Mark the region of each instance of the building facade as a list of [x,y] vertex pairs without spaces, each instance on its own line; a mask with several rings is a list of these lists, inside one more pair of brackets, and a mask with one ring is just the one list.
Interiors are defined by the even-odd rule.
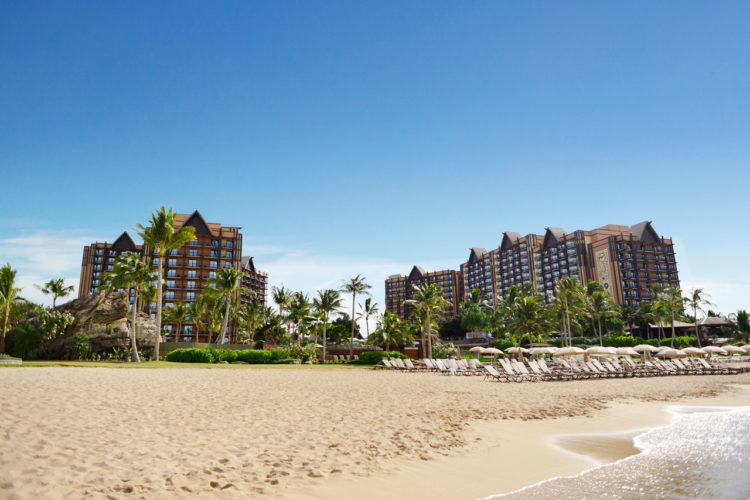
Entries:
[[444,270],[432,272],[428,272],[419,266],[415,265],[407,276],[399,275],[392,275],[385,281],[386,295],[386,310],[398,315],[402,319],[408,319],[413,311],[413,307],[404,302],[412,298],[414,286],[421,286],[427,284],[439,284],[442,288],[444,297],[450,304],[446,306],[444,313],[445,319],[455,317],[458,313],[461,298],[460,287],[460,276],[458,271],[452,270]]
[[[558,280],[566,276],[575,277],[582,285],[592,280],[600,283],[613,297],[618,304],[636,307],[651,298],[651,287],[680,287],[673,241],[658,234],[648,220],[632,226],[607,225],[591,230],[577,230],[568,233],[563,228],[547,227],[543,234],[522,234],[515,232],[504,232],[499,247],[489,251],[480,247],[471,247],[467,261],[461,264],[459,271],[440,271],[440,273],[456,273],[460,285],[453,297],[456,315],[459,305],[473,289],[480,289],[493,306],[506,297],[512,286],[527,283],[549,303],[554,300]],[[409,313],[403,305],[411,289],[412,275],[416,278],[425,272],[416,266],[408,277],[393,275],[386,280],[386,309],[407,318]]]
[[241,269],[244,273],[241,285],[242,289],[241,294],[241,299],[243,303],[250,303],[255,297],[264,308],[266,305],[266,298],[268,279],[268,275],[255,267],[253,257],[242,257],[241,262]]
[[[191,214],[176,214],[175,228],[194,226],[196,238],[180,248],[169,251],[163,263],[163,303],[165,307],[176,302],[192,303],[205,289],[218,268],[223,267],[241,270],[251,269],[251,273],[243,278],[243,286],[255,292],[265,303],[267,275],[255,269],[252,258],[242,259],[242,235],[239,227],[207,222],[197,210]],[[115,258],[125,252],[137,253],[143,258],[150,255],[153,266],[158,265],[159,258],[152,249],[136,244],[126,231],[113,243],[94,243],[84,248],[79,292],[79,296],[98,291],[102,283],[102,272],[111,271]],[[190,342],[203,342],[208,340],[208,334],[200,333],[193,323],[185,323],[179,333],[179,340]],[[250,302],[252,294],[241,294],[241,302]],[[163,327],[171,332],[177,325],[164,322]],[[147,306],[152,313],[156,310],[156,302]],[[130,299],[133,303],[133,293],[131,289]]]

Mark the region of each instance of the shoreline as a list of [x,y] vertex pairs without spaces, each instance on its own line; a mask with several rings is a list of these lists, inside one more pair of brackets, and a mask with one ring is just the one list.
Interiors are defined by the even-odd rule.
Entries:
[[668,410],[673,407],[737,407],[750,406],[750,385],[730,384],[729,390],[717,395],[655,402],[639,401],[619,402],[585,416],[562,417],[539,420],[507,420],[474,422],[467,432],[468,446],[453,455],[420,462],[406,459],[394,460],[390,471],[360,478],[340,477],[322,484],[287,491],[273,497],[288,500],[301,500],[305,498],[343,500],[356,490],[358,500],[375,500],[389,498],[414,498],[483,500],[487,498],[516,491],[556,477],[578,475],[593,468],[618,461],[640,453],[633,443],[635,437],[649,430],[671,424],[673,414]]

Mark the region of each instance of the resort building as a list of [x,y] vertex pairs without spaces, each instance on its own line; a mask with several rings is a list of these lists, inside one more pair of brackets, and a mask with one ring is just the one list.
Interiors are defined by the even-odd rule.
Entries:
[[426,284],[439,284],[442,288],[444,297],[450,304],[445,309],[445,318],[455,317],[458,313],[461,298],[460,287],[460,276],[458,271],[452,270],[444,270],[432,272],[427,272],[419,266],[415,265],[408,276],[392,275],[385,281],[386,295],[386,310],[390,311],[403,319],[408,319],[413,311],[413,307],[403,303],[407,300],[412,298],[414,285],[420,286]]
[[[265,304],[268,275],[256,269],[251,257],[242,257],[242,235],[239,227],[207,222],[197,210],[191,214],[176,214],[175,227],[191,226],[195,228],[196,239],[189,242],[181,248],[169,251],[163,264],[164,275],[163,300],[164,306],[180,301],[192,303],[208,285],[208,281],[220,267],[233,268],[249,272],[242,280],[243,287],[256,293],[258,298]],[[79,297],[99,290],[103,272],[112,271],[115,257],[126,252],[135,252],[143,257],[152,255],[152,264],[157,266],[159,257],[152,254],[156,251],[135,243],[126,231],[112,243],[94,243],[84,248],[79,293]],[[198,342],[207,341],[207,334],[198,334],[194,324],[184,324],[179,340]],[[252,293],[242,293],[240,302],[250,302]],[[171,331],[176,325],[165,323],[162,327]],[[156,309],[156,302],[148,305],[152,314]],[[133,294],[131,289],[130,298],[132,304]]]
[[460,265],[460,271],[441,271],[437,273],[426,273],[416,265],[408,277],[393,275],[386,280],[386,309],[407,318],[409,314],[402,302],[408,298],[413,284],[436,281],[432,276],[452,273],[458,277],[460,285],[449,300],[455,304],[454,315],[458,310],[458,306],[473,289],[480,289],[492,305],[505,298],[512,286],[527,283],[549,303],[555,299],[557,281],[564,276],[576,277],[583,285],[589,281],[599,282],[613,297],[616,302],[623,305],[638,306],[641,302],[650,300],[652,285],[662,288],[680,287],[673,241],[658,234],[648,220],[632,226],[607,225],[591,230],[577,230],[570,232],[554,227],[545,228],[544,234],[528,234],[524,236],[516,232],[504,232],[499,247],[488,251],[484,248],[474,247],[470,249],[468,260]]
[[531,234],[524,236],[514,232],[504,232],[499,248],[489,251],[482,248],[472,248],[467,261],[461,265],[462,293],[461,301],[472,289],[481,289],[492,304],[506,297],[511,286],[528,283],[550,303],[555,297],[557,280],[566,276],[576,277],[581,283],[597,281],[612,295],[617,303],[636,306],[650,297],[650,288],[654,284],[662,288],[679,286],[673,243],[671,239],[659,236],[653,228],[649,220],[632,226],[608,225],[588,231],[578,230],[568,233],[560,228],[548,227],[543,235]]

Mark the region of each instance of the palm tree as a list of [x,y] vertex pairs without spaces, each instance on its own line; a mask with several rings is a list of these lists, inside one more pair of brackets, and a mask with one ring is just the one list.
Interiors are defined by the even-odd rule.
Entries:
[[711,298],[708,294],[704,294],[704,290],[701,288],[696,288],[691,291],[686,299],[686,303],[692,308],[695,324],[695,331],[699,346],[702,347],[702,333],[698,326],[698,318],[697,316],[698,312],[704,312],[702,306],[709,306],[714,305],[707,299]]
[[56,300],[58,297],[63,298],[69,295],[74,289],[73,285],[66,286],[64,282],[64,278],[59,278],[55,279],[52,279],[39,288],[45,295],[53,295],[53,301],[52,308],[56,308]]
[[325,363],[326,359],[327,335],[327,324],[332,314],[338,310],[341,306],[341,299],[339,291],[332,289],[318,290],[318,297],[313,299],[313,306],[320,318],[323,326],[323,343],[322,362]]
[[564,335],[566,339],[566,345],[572,345],[572,339],[570,317],[571,307],[578,302],[585,293],[577,278],[567,276],[558,280],[555,299],[559,306],[562,314],[562,319],[564,330]]
[[[277,305],[279,309],[279,321],[280,323],[284,321],[284,313],[285,309],[288,309],[294,293],[290,290],[285,288],[283,282],[280,287],[272,286],[272,296],[273,300]],[[287,331],[289,328],[287,323],[287,325]]]
[[218,345],[223,345],[226,336],[226,332],[228,325],[231,300],[231,296],[240,290],[242,277],[246,274],[229,266],[229,268],[221,268],[217,270],[215,276],[208,280],[208,286],[212,288],[211,292],[226,299],[226,307],[223,320],[220,340]]
[[530,344],[533,343],[533,337],[535,333],[538,335],[544,331],[548,326],[549,320],[549,316],[546,309],[547,307],[541,297],[534,295],[527,295],[523,294],[516,297],[510,305],[509,311],[508,324],[510,331],[517,335],[518,341],[518,350],[517,354],[520,362],[521,356],[522,338],[524,334],[528,334]]
[[365,320],[367,336],[369,337],[370,332],[369,329],[369,318],[375,315],[379,312],[377,303],[373,302],[371,297],[366,298],[364,308],[360,303],[360,313],[358,313],[358,317]]
[[165,321],[169,322],[176,323],[176,330],[174,333],[174,342],[179,342],[182,331],[182,327],[189,315],[189,307],[184,301],[178,301],[166,307],[164,311]]
[[312,319],[312,305],[307,295],[301,292],[295,292],[290,304],[289,320],[294,323],[296,327],[298,345],[302,345],[303,329],[303,325]]
[[677,316],[683,313],[684,309],[685,300],[680,289],[671,287],[666,289],[665,293],[661,294],[658,300],[659,305],[664,310],[666,317],[670,318],[671,332],[672,332],[671,347],[674,348],[675,334],[675,328],[674,323]]
[[16,270],[12,269],[8,262],[0,270],[0,304],[4,309],[4,317],[2,333],[0,337],[0,354],[5,353],[5,339],[9,318],[11,305],[18,299],[21,289],[15,286]]
[[188,315],[195,328],[194,337],[196,342],[198,340],[201,326],[202,322],[201,321],[205,313],[206,309],[206,300],[200,298],[204,296],[202,295],[188,305]]
[[390,350],[391,346],[408,345],[413,344],[413,337],[408,324],[404,324],[397,315],[389,311],[385,311],[385,313],[381,316],[378,327],[368,339],[369,344],[383,347],[386,350]]
[[[131,358],[134,362],[140,362],[140,359],[137,346],[137,316],[139,295],[143,298],[143,293],[142,289],[150,287],[150,283],[155,279],[155,271],[150,265],[148,257],[145,262],[138,256],[132,253],[128,252],[117,257],[113,266],[113,271],[104,274],[103,279],[106,288],[111,289],[121,289],[128,290],[132,287],[134,292],[132,308],[131,331],[131,345],[132,347]],[[150,290],[145,290],[147,295]]]
[[432,314],[438,315],[444,312],[445,306],[451,304],[444,298],[442,287],[437,284],[426,284],[421,286],[413,285],[413,289],[412,298],[405,301],[403,303],[415,307],[415,313],[422,314],[422,347],[425,357],[432,358],[432,341],[431,334],[432,320],[431,318]]
[[742,336],[745,343],[749,343],[747,342],[750,341],[750,316],[746,310],[738,310],[733,319],[737,330]]
[[261,304],[257,298],[253,297],[250,303],[244,305],[239,312],[243,325],[246,330],[248,337],[248,343],[252,344],[254,341],[255,334],[259,325],[264,321],[265,313]]
[[347,281],[344,281],[340,289],[341,291],[352,294],[352,319],[350,340],[349,349],[349,356],[353,356],[353,349],[354,327],[356,319],[355,316],[355,312],[356,298],[357,294],[364,295],[369,295],[368,290],[372,288],[371,285],[367,284],[364,277],[360,274],[355,277],[351,278]]
[[153,250],[159,258],[158,263],[156,309],[157,337],[154,350],[154,360],[159,360],[159,344],[161,340],[163,276],[163,262],[166,255],[169,250],[181,248],[186,243],[195,239],[195,228],[191,226],[186,226],[176,229],[175,224],[176,215],[171,206],[168,213],[163,206],[151,215],[151,224],[148,228],[139,224],[137,233],[143,240],[145,246]]
[[588,298],[585,305],[585,314],[591,319],[594,326],[594,333],[597,333],[596,325],[598,325],[598,334],[600,342],[600,346],[603,345],[603,334],[601,320],[607,318],[617,316],[617,310],[610,294],[596,289]]

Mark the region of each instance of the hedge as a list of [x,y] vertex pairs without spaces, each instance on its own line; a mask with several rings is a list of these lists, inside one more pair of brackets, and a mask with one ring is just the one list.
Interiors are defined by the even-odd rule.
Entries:
[[230,363],[238,361],[242,361],[249,364],[280,364],[289,363],[292,361],[288,350],[280,348],[267,350],[256,350],[248,349],[239,351],[221,348],[188,348],[186,349],[177,349],[171,352],[166,355],[166,360],[172,362],[195,363],[215,363],[225,361]]

